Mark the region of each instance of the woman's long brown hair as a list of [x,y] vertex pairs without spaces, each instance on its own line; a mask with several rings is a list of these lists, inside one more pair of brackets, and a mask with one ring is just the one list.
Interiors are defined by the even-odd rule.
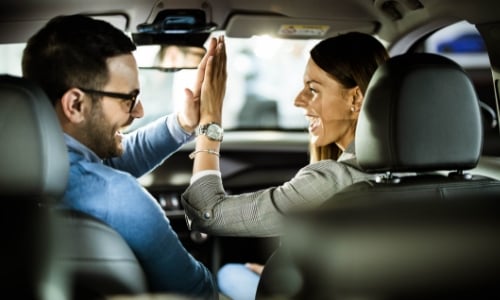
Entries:
[[[350,32],[333,37],[325,39],[318,43],[310,52],[311,59],[332,78],[348,89],[358,86],[364,95],[370,80],[375,70],[389,58],[389,54],[383,45],[374,37],[368,34],[357,32]],[[310,144],[310,163],[326,159],[330,159],[337,160],[342,151],[335,143],[321,147],[316,147]]]

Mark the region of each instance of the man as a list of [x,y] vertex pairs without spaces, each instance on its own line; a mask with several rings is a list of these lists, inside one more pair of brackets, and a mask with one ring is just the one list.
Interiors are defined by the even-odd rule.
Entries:
[[[164,117],[141,129],[129,134],[122,134],[120,129],[130,125],[135,118],[141,118],[144,114],[142,105],[138,99],[140,89],[137,64],[132,54],[136,47],[124,33],[106,22],[79,15],[56,17],[49,22],[29,40],[23,54],[22,64],[23,76],[36,82],[44,89],[55,108],[57,116],[64,131],[70,159],[70,173],[68,185],[61,206],[84,212],[100,219],[120,233],[135,253],[144,269],[152,292],[163,292],[196,296],[203,298],[217,298],[216,284],[208,269],[190,255],[182,245],[157,201],[135,179],[155,168],[182,145],[192,139],[193,132],[199,121],[199,97],[205,80],[216,86],[225,84],[225,79],[213,78],[209,72],[218,68],[225,68],[225,52],[222,39],[212,39],[207,54],[200,64],[197,79],[193,90],[186,90],[186,105],[182,112]],[[204,88],[204,95],[212,97],[224,97],[216,92],[210,95],[210,88]]]

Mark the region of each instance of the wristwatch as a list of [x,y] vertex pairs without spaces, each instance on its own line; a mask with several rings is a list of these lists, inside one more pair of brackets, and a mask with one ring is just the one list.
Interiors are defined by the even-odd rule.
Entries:
[[208,137],[211,140],[215,141],[219,141],[219,142],[223,140],[223,133],[224,131],[222,127],[218,124],[214,122],[198,126],[196,130],[196,136],[200,135],[204,135]]

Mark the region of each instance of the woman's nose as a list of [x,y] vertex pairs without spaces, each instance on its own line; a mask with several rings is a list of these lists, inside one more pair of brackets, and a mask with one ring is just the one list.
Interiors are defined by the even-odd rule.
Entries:
[[294,103],[295,106],[297,107],[306,108],[309,102],[303,90],[299,92],[295,98]]

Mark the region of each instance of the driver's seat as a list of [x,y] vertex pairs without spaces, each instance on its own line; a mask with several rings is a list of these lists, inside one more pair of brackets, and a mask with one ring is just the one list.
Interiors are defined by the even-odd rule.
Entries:
[[144,273],[134,254],[120,235],[107,225],[87,215],[72,211],[54,211],[50,208],[64,195],[69,173],[69,161],[62,131],[53,108],[43,91],[35,84],[23,78],[6,75],[0,75],[0,139],[2,143],[0,150],[0,197],[2,201],[0,215],[2,243],[0,254],[3,261],[0,271],[0,291],[17,299],[71,300],[76,299],[103,299],[107,296],[116,294],[125,295],[146,293],[148,289]]

